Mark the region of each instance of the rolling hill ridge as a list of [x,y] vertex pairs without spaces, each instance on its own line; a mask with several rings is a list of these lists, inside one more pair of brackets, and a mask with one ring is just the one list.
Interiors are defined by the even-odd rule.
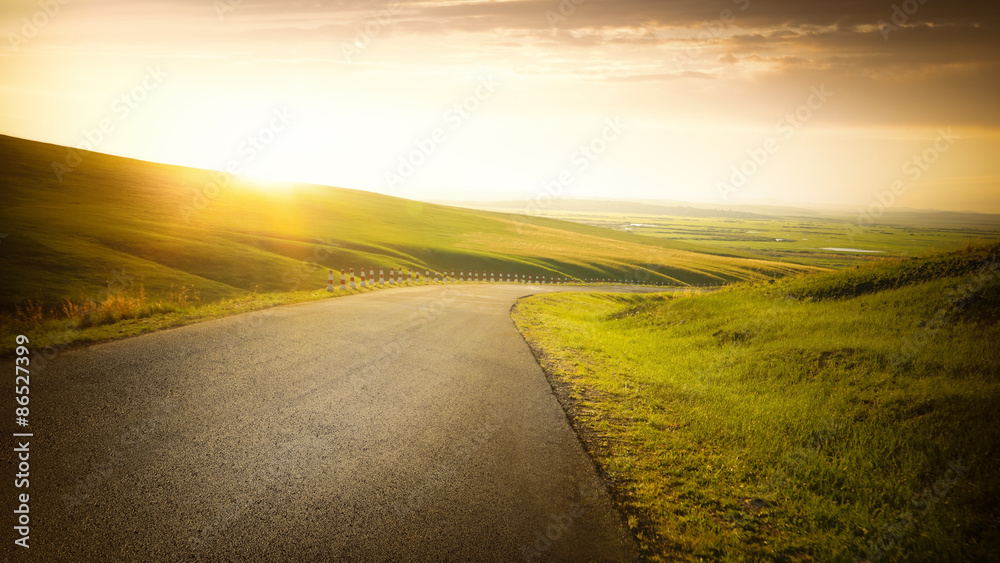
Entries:
[[354,190],[313,185],[262,182],[211,171],[159,164],[82,151],[76,167],[56,175],[52,164],[66,162],[66,147],[0,136],[0,153],[9,165],[0,172],[0,185],[5,203],[0,215],[7,237],[0,246],[4,263],[18,274],[2,278],[0,307],[10,308],[26,300],[52,304],[93,295],[117,278],[140,282],[150,295],[166,294],[182,286],[206,302],[254,292],[280,292],[325,287],[327,268],[395,267],[510,272],[552,276],[617,278],[678,283],[715,283],[763,276],[778,277],[811,269],[699,245],[640,236],[561,221],[447,207]]

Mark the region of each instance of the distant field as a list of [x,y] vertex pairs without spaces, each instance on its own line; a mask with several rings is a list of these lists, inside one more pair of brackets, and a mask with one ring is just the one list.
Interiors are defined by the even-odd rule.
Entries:
[[548,371],[573,422],[610,481],[648,557],[653,560],[852,561],[987,561],[1000,554],[1000,315],[1000,244],[937,255],[861,266],[837,272],[724,289],[710,294],[683,293],[652,295],[556,294],[521,299],[514,312],[515,321]]
[[615,230],[662,238],[677,242],[687,242],[735,252],[748,252],[766,255],[775,260],[832,268],[839,268],[884,257],[912,256],[932,250],[952,248],[968,240],[1000,240],[1000,225],[980,224],[973,227],[957,225],[945,226],[938,224],[921,225],[919,217],[908,225],[889,223],[861,228],[856,223],[813,217],[789,218],[696,217],[664,215],[624,215],[620,214],[564,213],[553,211],[546,216]]

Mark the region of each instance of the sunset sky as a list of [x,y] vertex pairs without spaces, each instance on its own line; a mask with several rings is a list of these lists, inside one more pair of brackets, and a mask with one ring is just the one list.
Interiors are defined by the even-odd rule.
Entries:
[[235,162],[241,173],[369,190],[417,199],[480,200],[534,198],[545,192],[570,197],[667,199],[732,205],[759,202],[866,207],[895,186],[892,207],[1000,212],[1000,8],[995,2],[947,1],[655,0],[243,1],[7,0],[0,5],[0,28],[6,36],[0,58],[0,133],[155,161],[220,170]]

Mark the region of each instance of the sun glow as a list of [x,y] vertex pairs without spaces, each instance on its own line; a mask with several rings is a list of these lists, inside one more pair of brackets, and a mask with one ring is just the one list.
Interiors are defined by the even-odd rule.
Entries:
[[253,175],[240,175],[234,179],[234,184],[239,187],[270,194],[289,194],[295,190],[297,183]]
[[[874,26],[885,10],[856,5],[858,26],[833,28],[827,9],[800,2],[779,18],[733,2],[734,19],[709,8],[678,9],[669,3],[622,2],[620,11],[586,3],[554,28],[532,2],[408,2],[392,20],[370,25],[364,3],[347,1],[320,10],[244,2],[220,18],[209,8],[164,3],[123,12],[117,3],[98,2],[60,12],[47,26],[21,44],[16,55],[0,57],[0,72],[9,79],[0,90],[1,133],[70,146],[90,142],[98,152],[227,172],[256,179],[306,182],[361,189],[420,199],[536,199],[557,182],[559,196],[690,200],[723,204],[772,200],[865,207],[909,157],[925,148],[906,138],[909,131],[953,127],[961,142],[922,176],[899,204],[1000,212],[1000,199],[988,196],[1000,186],[1000,127],[989,81],[995,81],[995,40],[979,32],[951,33],[963,20],[921,11],[927,28],[896,30],[887,43]],[[733,198],[721,198],[716,185],[775,132],[775,123],[807,102],[810,89],[825,85],[835,93],[829,104],[814,112]],[[573,158],[600,133],[607,119],[628,124],[620,140],[582,168]],[[23,9],[0,10],[8,29],[20,29],[22,16],[38,10],[36,2],[17,0]],[[360,28],[378,30],[352,50]],[[903,39],[925,33],[926,50]],[[704,21],[720,21],[706,41]],[[987,131],[988,135],[970,139],[969,131]],[[906,64],[892,62],[906,49]],[[973,187],[961,178],[984,179]]]

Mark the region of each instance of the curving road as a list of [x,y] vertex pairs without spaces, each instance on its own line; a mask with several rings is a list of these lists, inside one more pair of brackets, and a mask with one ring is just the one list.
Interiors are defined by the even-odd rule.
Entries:
[[413,561],[634,560],[637,556],[633,543],[534,358],[509,318],[509,309],[519,296],[565,288],[507,285],[445,285],[402,288],[256,312],[63,353],[32,379],[31,561],[288,560]]

